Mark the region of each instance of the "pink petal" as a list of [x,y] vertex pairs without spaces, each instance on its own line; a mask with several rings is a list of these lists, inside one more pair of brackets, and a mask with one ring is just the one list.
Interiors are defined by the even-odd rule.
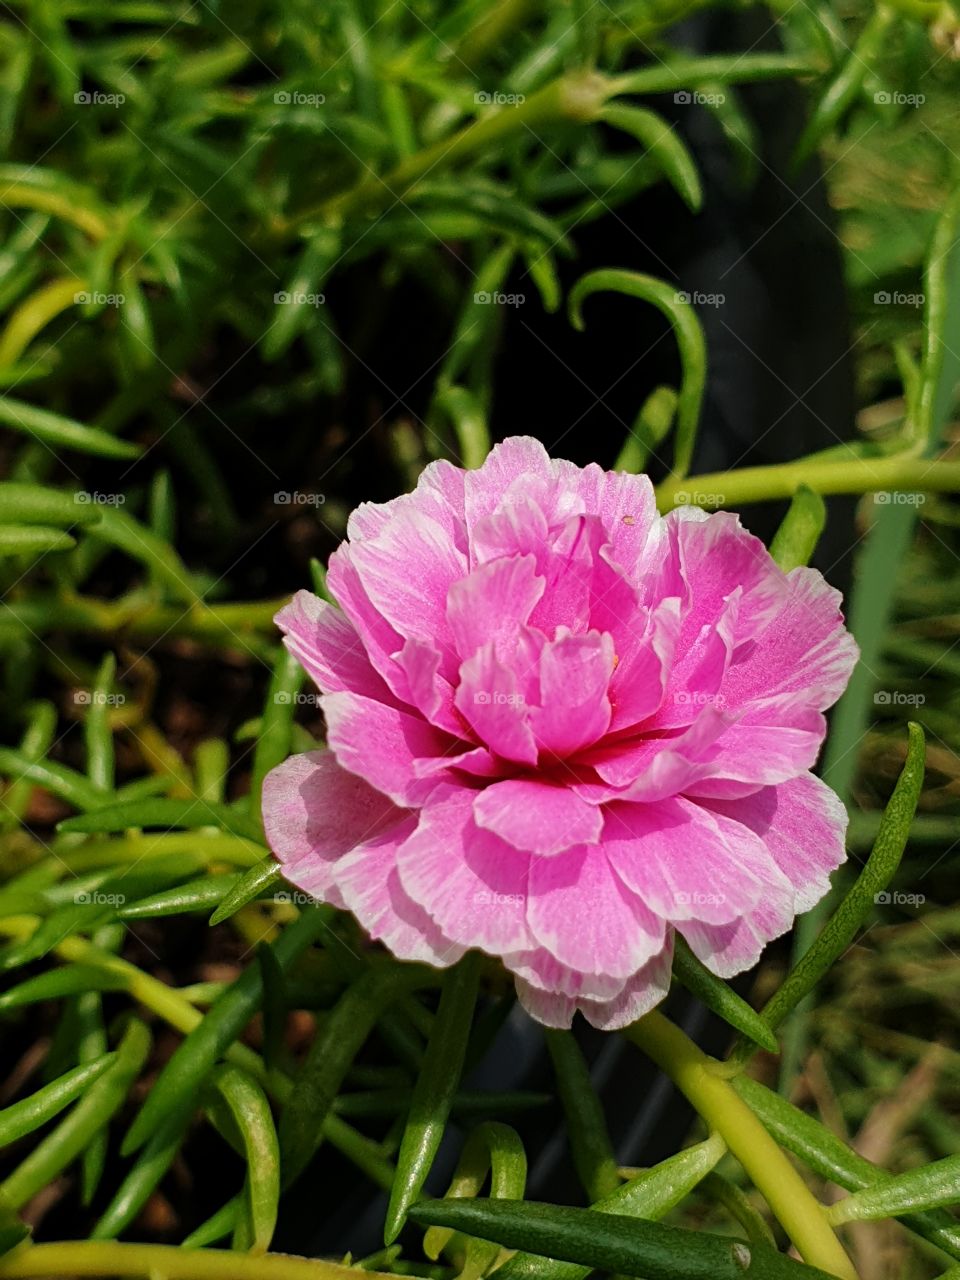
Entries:
[[387,686],[371,664],[360,637],[347,617],[343,612],[306,590],[301,590],[273,619],[284,634],[284,644],[323,692],[337,692],[347,690],[389,702],[395,701]]
[[493,783],[477,794],[472,808],[477,825],[492,832],[514,847],[540,855],[556,854],[574,845],[596,843],[604,826],[600,808],[581,799],[567,787],[533,778],[518,778]]
[[664,699],[669,672],[676,649],[680,628],[679,600],[667,599],[645,616],[642,626],[636,626],[624,647],[618,649],[616,665],[610,680],[609,696],[612,707],[611,731],[617,731],[637,724],[655,713]]
[[826,733],[826,721],[820,713],[800,703],[791,693],[748,704],[738,714],[738,718],[717,741],[706,776],[745,782],[759,786],[781,783],[810,769],[815,762]]
[[511,972],[538,990],[552,992],[576,998],[587,998],[603,1001],[613,999],[622,991],[627,980],[598,973],[586,973],[562,964],[545,948],[541,947],[531,952],[520,952],[505,956],[504,961]]
[[347,533],[352,543],[379,537],[391,520],[399,514],[421,513],[431,518],[446,531],[452,543],[462,551],[466,551],[466,537],[464,511],[464,471],[444,459],[429,464],[421,474],[414,492],[402,495],[385,503],[363,503],[353,510],[348,520]]
[[454,705],[454,688],[448,679],[439,672],[444,657],[434,645],[408,637],[399,653],[395,655],[395,661],[406,677],[410,702],[432,724],[456,736],[462,735],[462,723]]
[[591,766],[602,781],[622,790],[625,798],[648,802],[664,799],[686,790],[701,779],[715,772],[712,763],[720,751],[720,745],[731,727],[734,717],[714,706],[707,706],[690,727],[671,735],[603,744],[579,757],[582,762]]
[[311,895],[340,904],[334,889],[337,862],[359,845],[400,828],[410,819],[409,811],[394,806],[389,799],[340,766],[331,751],[321,750],[292,756],[271,771],[264,780],[262,803],[264,826],[269,844],[283,867],[285,877]]
[[518,999],[521,1006],[534,1020],[550,1028],[565,1030],[570,1028],[578,1006],[575,998],[559,993],[543,990],[533,985],[518,976],[515,981]]
[[845,836],[848,820],[846,809],[833,791],[813,774],[805,774],[774,787],[768,787],[740,799],[707,801],[708,807],[744,825],[761,837],[781,870],[795,888],[794,910],[799,913],[809,910],[830,890],[830,875],[845,859]]
[[419,779],[438,778],[461,785],[471,785],[470,780],[451,775],[451,771],[460,771],[477,779],[503,778],[510,772],[510,764],[501,760],[484,747],[478,747],[457,751],[453,750],[442,756],[414,760],[413,765],[414,776]]
[[372,938],[383,942],[398,959],[423,962],[440,967],[449,966],[463,955],[464,949],[445,937],[423,909],[403,889],[397,869],[397,849],[415,831],[417,819],[413,814],[401,824],[350,853],[336,864],[336,879],[344,903]]
[[530,437],[512,437],[493,448],[479,469],[466,472],[464,481],[466,521],[469,532],[484,517],[490,514],[500,506],[504,495],[519,475],[549,477],[551,473],[549,457],[542,443]]
[[530,623],[552,638],[560,629],[581,633],[591,627],[592,615],[598,609],[601,596],[606,591],[619,590],[623,624],[627,625],[636,598],[635,594],[619,573],[600,559],[600,550],[605,544],[605,532],[599,518],[580,514],[568,517],[558,529],[552,541],[540,546],[536,567],[546,582],[543,597],[531,614]]
[[590,630],[611,633],[618,655],[629,648],[638,628],[638,622],[645,620],[647,611],[641,607],[636,586],[611,559],[609,545],[603,544],[596,548],[589,582],[588,613]]
[[530,858],[491,833],[476,826],[472,814],[472,795],[448,789],[443,800],[422,810],[418,827],[398,851],[398,866],[401,882],[408,895],[423,906],[445,935],[465,947],[480,947],[494,954],[530,949],[535,943],[526,922],[527,877]]
[[517,483],[518,493],[504,494],[498,508],[476,520],[471,532],[470,545],[473,563],[479,566],[498,560],[533,555],[538,566],[549,544],[549,525],[542,504],[531,494],[529,478],[523,476]]
[[753,967],[767,944],[787,931],[793,923],[793,907],[778,894],[759,901],[749,912],[736,921],[722,925],[710,925],[691,920],[678,922],[677,927],[699,959],[712,971],[722,978],[730,978]]
[[852,636],[844,629],[840,594],[828,585],[819,573],[801,566],[787,576],[787,597],[773,619],[758,637],[756,645],[731,666],[724,681],[723,692],[728,704],[733,706],[779,694],[791,694],[798,703],[822,711],[833,704],[845,688],[858,657],[858,649]]
[[604,1031],[615,1031],[629,1025],[648,1013],[666,998],[671,984],[673,951],[673,938],[671,934],[661,952],[655,956],[636,974],[627,983],[619,995],[608,1001],[603,1002],[591,999],[581,999],[579,1005],[584,1017],[595,1027]]
[[536,939],[562,964],[584,972],[624,978],[632,975],[664,946],[664,922],[645,907],[614,872],[603,847],[592,846],[574,850],[549,858],[534,858],[530,863],[527,919]]
[[536,575],[536,559],[531,554],[495,560],[481,566],[452,586],[448,594],[447,615],[457,651],[462,659],[469,658],[485,644],[492,642],[498,653],[508,652],[519,627],[526,624],[532,610],[544,592],[544,580]]
[[539,749],[562,759],[599,740],[607,730],[612,715],[607,690],[614,668],[613,641],[609,634],[591,632],[581,635],[562,634],[544,647],[539,664],[540,705],[530,710],[530,724]]
[[726,701],[720,690],[736,648],[738,624],[743,605],[743,596],[740,587],[731,592],[714,623],[703,626],[698,636],[688,643],[686,649],[679,641],[675,651],[676,657],[671,669],[661,705],[657,713],[645,727],[659,729],[685,726],[693,723],[707,706],[724,707]]
[[565,1029],[570,1027],[575,1013],[579,1010],[593,1026],[606,1031],[619,1030],[646,1014],[668,995],[671,979],[673,946],[671,936],[662,950],[621,986],[619,991],[607,999],[596,999],[583,995],[571,994],[559,989],[545,988],[517,974],[516,985],[519,1002],[532,1017],[548,1026]]
[[350,772],[358,775],[398,804],[412,806],[422,804],[437,784],[430,779],[417,780],[413,772],[416,759],[438,757],[462,751],[464,746],[415,715],[351,693],[338,693],[322,697],[321,703],[327,726],[327,740],[339,763]]
[[617,874],[657,915],[671,922],[695,920],[722,925],[738,918],[755,905],[765,892],[787,891],[787,885],[762,842],[752,831],[679,796],[652,804],[614,804],[607,806],[603,845]]
[[636,575],[641,605],[651,608],[668,599],[677,599],[682,613],[686,613],[689,607],[691,589],[684,574],[680,550],[679,522],[662,519],[653,523],[642,552]]
[[681,648],[693,642],[704,626],[715,624],[731,594],[739,588],[742,594],[742,603],[736,637],[741,643],[758,635],[783,604],[788,594],[787,580],[760,540],[742,528],[737,516],[723,511],[709,515],[686,506],[672,512],[664,519],[676,527],[683,575],[690,592],[681,635]]
[[452,650],[452,639],[446,619],[446,599],[451,585],[464,576],[467,568],[465,556],[457,550],[448,533],[439,523],[419,511],[403,510],[391,519],[376,538],[366,539],[351,547],[351,556],[370,603],[400,636],[413,638],[435,646],[442,652]]
[[455,695],[455,705],[481,742],[506,760],[529,765],[535,764],[538,756],[537,746],[529,723],[529,712],[526,701],[529,681],[522,679],[526,674],[500,662],[492,642],[485,645],[461,666],[460,682]]
[[328,565],[327,586],[360,637],[372,665],[399,699],[408,702],[410,697],[406,675],[397,665],[394,656],[402,647],[403,639],[380,614],[370,601],[353,561],[351,545],[343,542],[331,556]]
[[582,505],[581,511],[601,517],[613,561],[628,573],[633,574],[640,564],[652,529],[659,522],[652,483],[646,475],[634,475],[622,472],[606,472],[593,462],[582,469],[564,460],[554,460],[553,467],[562,487],[576,493]]

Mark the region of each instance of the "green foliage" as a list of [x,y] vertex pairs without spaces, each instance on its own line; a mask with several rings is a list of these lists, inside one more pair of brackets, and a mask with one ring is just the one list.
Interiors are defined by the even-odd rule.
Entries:
[[823,1279],[826,1273],[790,1260],[772,1248],[762,1248],[745,1241],[675,1228],[583,1209],[573,1209],[533,1202],[492,1200],[486,1203],[474,1202],[435,1201],[417,1206],[411,1214],[419,1222],[451,1227],[486,1237],[506,1246],[543,1254],[595,1269],[658,1280],[735,1280],[744,1275],[762,1280]]
[[[543,5],[534,0],[299,3],[180,6],[163,0],[15,0],[0,45],[0,412],[7,478],[0,482],[0,665],[8,739],[0,749],[0,959],[4,1037],[26,1042],[49,1008],[60,1021],[43,1076],[1,1109],[0,1276],[79,1273],[343,1280],[361,1264],[316,1263],[268,1252],[292,1181],[313,1182],[330,1146],[388,1200],[385,1249],[362,1269],[445,1279],[582,1280],[594,1268],[653,1277],[814,1276],[813,1253],[848,1275],[831,1226],[894,1217],[947,1258],[960,1259],[954,1153],[896,1174],[864,1159],[830,1129],[742,1072],[757,1047],[773,1054],[786,1027],[785,1083],[794,1084],[807,1053],[809,993],[823,988],[894,877],[912,830],[923,778],[923,731],[894,722],[886,739],[903,764],[865,866],[846,895],[802,929],[798,961],[760,1012],[678,945],[674,976],[742,1038],[725,1064],[703,1059],[673,1028],[660,1062],[696,1102],[711,1133],[646,1171],[620,1170],[589,1065],[568,1032],[547,1035],[556,1079],[548,1095],[462,1086],[511,1002],[489,1007],[496,976],[471,955],[444,975],[373,953],[346,916],[281,891],[259,811],[265,773],[312,742],[298,715],[302,668],[277,642],[272,616],[288,596],[238,568],[272,526],[234,490],[237,452],[274,491],[327,430],[343,441],[329,487],[350,488],[372,437],[391,492],[408,485],[431,456],[479,466],[488,450],[504,315],[496,300],[520,275],[545,310],[580,317],[591,294],[615,290],[661,311],[680,351],[680,386],[659,386],[639,409],[616,466],[636,471],[671,456],[661,505],[677,502],[693,457],[709,357],[695,309],[667,282],[618,264],[582,275],[565,299],[560,266],[579,254],[583,231],[660,182],[691,211],[704,206],[698,158],[652,97],[695,89],[706,95],[741,181],[757,176],[759,144],[740,87],[799,79],[810,102],[795,161],[823,147],[835,160],[854,304],[925,265],[923,322],[895,311],[865,326],[864,385],[904,384],[904,411],[893,432],[761,475],[731,473],[727,501],[793,498],[771,551],[787,572],[810,561],[825,521],[824,493],[868,493],[881,475],[906,475],[938,494],[960,487],[951,465],[935,458],[955,403],[959,193],[934,217],[960,137],[881,109],[876,95],[921,79],[936,103],[957,87],[941,48],[957,38],[955,10],[919,0],[841,17],[828,5],[774,6],[784,51],[690,56],[674,26],[706,4],[684,0]],[[912,599],[930,625],[926,640],[887,634],[897,588],[890,567],[905,557],[917,523],[913,508],[885,509],[870,531],[852,616],[867,661],[840,710],[824,767],[848,800],[875,672],[899,640],[899,662],[948,670],[953,610],[935,546]],[[142,1213],[198,1130],[242,1170],[217,1211],[173,1248],[115,1241],[144,1234]],[[249,669],[255,700],[236,733],[215,724],[188,745],[160,716],[167,664],[196,656]],[[523,1113],[556,1103],[590,1210],[527,1203]],[[436,325],[437,357],[417,389],[422,415],[401,400],[381,413],[357,406],[410,301]],[[179,930],[206,913],[241,959],[230,976],[180,986],[137,942],[142,922]],[[920,168],[935,195],[892,226],[877,191],[862,192],[874,146]],[[20,1213],[59,1187],[90,1211],[90,1241],[31,1245]],[[778,1199],[782,1149],[852,1193],[826,1213],[798,1179],[792,1218]],[[441,1140],[453,1123],[470,1125],[445,1201],[418,1203]],[[806,1264],[770,1244],[769,1206],[787,1222]],[[331,541],[342,535],[345,511],[333,500],[310,517]],[[292,1042],[293,1010],[310,1022],[310,1048]],[[958,748],[952,706],[933,731]],[[170,1032],[178,1045],[162,1065],[153,1048]],[[427,1225],[422,1264],[409,1221]],[[314,587],[326,596],[323,565],[313,557]],[[945,552],[953,515],[938,507]]]
[[478,956],[471,954],[459,962],[445,977],[436,1017],[413,1094],[397,1161],[397,1169],[385,1222],[385,1244],[391,1244],[400,1232],[408,1209],[419,1195],[439,1146],[459,1083],[475,1008],[479,977]]

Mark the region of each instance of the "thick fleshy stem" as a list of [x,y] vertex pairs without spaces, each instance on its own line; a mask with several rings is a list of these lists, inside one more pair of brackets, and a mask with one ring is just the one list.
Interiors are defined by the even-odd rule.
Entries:
[[858,1280],[854,1268],[826,1218],[825,1212],[775,1141],[727,1081],[717,1074],[718,1063],[703,1053],[680,1029],[655,1010],[626,1029],[624,1034],[642,1050],[668,1075],[712,1130],[717,1131],[766,1200],[805,1262],[843,1280]]
[[[282,1254],[250,1255],[222,1249],[185,1250],[177,1246],[99,1241],[72,1241],[24,1246],[0,1260],[0,1278],[69,1276],[80,1277],[127,1277],[133,1280],[252,1280],[356,1280],[357,1270],[336,1263]],[[390,1280],[383,1273],[365,1272],[373,1280]]]
[[932,460],[910,453],[879,458],[856,458],[828,461],[807,460],[794,463],[755,467],[665,480],[657,489],[658,507],[664,512],[681,504],[709,508],[739,505],[792,497],[802,485],[821,495],[905,492],[960,492],[960,463]]

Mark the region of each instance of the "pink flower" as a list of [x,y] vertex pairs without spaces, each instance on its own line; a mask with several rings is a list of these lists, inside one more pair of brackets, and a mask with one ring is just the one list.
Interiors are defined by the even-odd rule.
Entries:
[[763,947],[822,896],[844,855],[845,811],[832,792],[810,773],[825,735],[824,716],[846,685],[858,652],[839,611],[839,595],[812,569],[783,573],[734,515],[682,508],[660,518],[649,479],[553,460],[533,438],[513,438],[494,449],[479,471],[432,463],[413,492],[384,504],[363,504],[350,516],[347,541],[331,557],[327,582],[341,609],[303,591],[277,617],[287,645],[322,690],[329,748],[293,757],[269,774],[263,791],[266,832],[290,883],[349,912],[399,957],[447,966],[472,947],[503,958],[528,1012],[548,1025],[567,1026],[577,1008],[598,1028],[622,1027],[652,1008],[667,993],[675,931],[714,972],[725,978],[754,965]]

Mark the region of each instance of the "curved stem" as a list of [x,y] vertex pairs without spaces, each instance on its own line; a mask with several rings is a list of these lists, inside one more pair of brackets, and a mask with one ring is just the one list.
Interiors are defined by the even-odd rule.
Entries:
[[0,368],[6,369],[16,363],[36,335],[51,321],[76,302],[78,294],[87,288],[86,282],[75,275],[57,278],[40,287],[26,298],[14,311],[0,337]]
[[[203,1014],[186,996],[183,989],[173,989],[129,962],[102,950],[82,937],[72,936],[65,939],[53,949],[64,961],[95,966],[116,974],[124,980],[126,993],[184,1035],[189,1034],[202,1019]],[[339,1117],[328,1114],[323,1123],[324,1137],[376,1183],[388,1191],[392,1187],[395,1170],[391,1162],[384,1157],[379,1147]],[[235,1041],[226,1050],[224,1056],[243,1068],[264,1085],[272,1096],[282,1102],[288,1099],[293,1088],[291,1079],[278,1071],[269,1072],[260,1056],[246,1045]],[[0,920],[0,935],[16,938],[30,937],[39,922],[35,916],[12,916]]]
[[[177,1246],[99,1241],[71,1241],[26,1246],[0,1260],[0,1277],[129,1277],[135,1280],[251,1280],[356,1280],[357,1270],[332,1262],[280,1254],[254,1256],[223,1249],[183,1249]],[[390,1280],[381,1273],[365,1272],[373,1280]]]
[[539,0],[496,0],[467,31],[456,50],[457,60],[473,69],[492,51],[503,46],[505,40],[518,29],[529,23],[536,17],[540,4]]
[[177,635],[228,645],[242,642],[248,646],[260,633],[270,637],[274,630],[273,617],[289,598],[209,605],[202,603],[189,607],[159,604],[139,590],[118,600],[105,601],[80,596],[37,592],[28,600],[15,600],[9,603],[0,622],[2,629],[25,628],[43,635],[52,629],[87,634],[122,632],[133,637]]
[[371,174],[356,185],[324,202],[321,206],[297,215],[297,224],[322,220],[335,223],[359,209],[374,211],[378,206],[399,198],[429,172],[475,154],[479,149],[551,122],[568,121],[588,122],[598,119],[604,105],[614,91],[612,81],[598,73],[581,71],[567,74],[546,85],[518,105],[489,112],[451,135],[408,157],[384,176]]
[[18,183],[7,186],[3,192],[2,205],[12,208],[27,208],[51,214],[77,227],[95,240],[102,240],[109,232],[107,221],[97,213],[61,193],[43,189],[28,183]]
[[811,461],[749,468],[666,480],[657,489],[657,500],[661,511],[680,505],[689,505],[707,508],[745,504],[791,497],[803,485],[820,494],[848,494],[904,492],[960,492],[960,463],[925,459],[918,456],[893,455],[888,457],[825,462]]
[[[116,975],[124,982],[124,991],[182,1033],[189,1033],[202,1019],[202,1013],[180,993],[129,962],[102,949],[82,937],[74,935],[64,939],[54,947],[55,953],[66,962],[89,965]],[[0,922],[0,933],[18,939],[29,938],[40,922],[36,916],[7,917]],[[249,1068],[255,1060],[262,1075],[264,1069],[258,1056],[244,1046],[236,1046],[243,1048],[244,1065]]]
[[856,1272],[832,1229],[820,1204],[816,1201],[798,1173],[752,1111],[715,1070],[716,1066],[682,1031],[655,1010],[625,1030],[626,1036],[645,1051],[681,1090],[711,1129],[719,1134],[760,1191],[806,1262],[844,1280],[857,1280]]

